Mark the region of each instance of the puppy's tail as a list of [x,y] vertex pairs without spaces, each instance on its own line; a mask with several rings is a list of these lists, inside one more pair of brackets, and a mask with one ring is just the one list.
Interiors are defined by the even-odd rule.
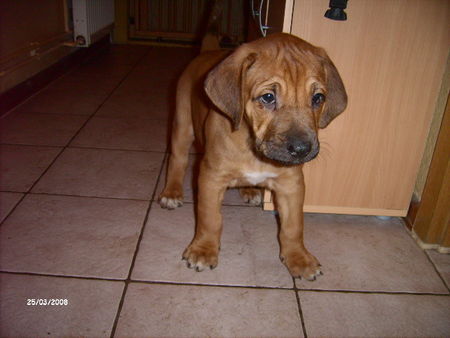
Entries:
[[201,47],[201,52],[212,50],[219,50],[220,48],[219,40],[220,30],[219,25],[220,27],[220,21],[223,11],[223,0],[214,0],[213,3],[208,21],[206,33],[202,40]]

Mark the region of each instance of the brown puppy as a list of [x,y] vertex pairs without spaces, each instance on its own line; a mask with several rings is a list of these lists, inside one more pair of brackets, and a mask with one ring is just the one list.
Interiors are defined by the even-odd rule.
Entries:
[[[304,183],[302,164],[315,158],[319,151],[318,130],[325,127],[346,108],[347,96],[338,72],[324,50],[289,34],[274,34],[241,46],[231,54],[223,51],[204,52],[192,61],[180,78],[177,91],[177,109],[173,127],[171,154],[168,169],[166,185],[160,196],[161,207],[172,209],[182,205],[183,193],[183,180],[188,160],[188,152],[195,138],[205,150],[200,166],[196,232],[194,238],[182,255],[190,267],[200,271],[207,267],[217,267],[222,227],[221,204],[227,187],[251,186],[266,187],[274,192],[281,222],[279,234],[281,260],[293,276],[313,280],[321,273],[319,261],[308,252],[303,243],[303,217]],[[258,194],[246,188],[245,197],[250,200]]]

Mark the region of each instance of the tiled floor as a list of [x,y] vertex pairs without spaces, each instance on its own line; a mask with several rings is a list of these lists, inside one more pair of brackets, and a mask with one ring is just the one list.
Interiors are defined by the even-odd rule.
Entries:
[[[0,264],[1,272],[0,336],[280,336],[450,336],[450,256],[424,252],[417,246],[399,219],[382,220],[372,217],[308,214],[306,218],[306,244],[323,264],[324,276],[315,282],[292,279],[278,258],[277,225],[273,215],[258,208],[246,206],[234,190],[227,192],[223,209],[224,227],[220,264],[215,270],[198,273],[186,268],[180,257],[194,232],[192,169],[186,180],[186,202],[183,208],[173,211],[163,210],[154,202],[163,185],[169,120],[176,77],[194,53],[191,49],[133,46],[114,46],[111,50],[57,80],[1,120]],[[46,299],[67,300],[67,305],[41,305]]]

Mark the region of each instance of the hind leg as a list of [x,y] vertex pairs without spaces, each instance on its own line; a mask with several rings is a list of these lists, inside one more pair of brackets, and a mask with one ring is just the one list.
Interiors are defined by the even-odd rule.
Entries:
[[168,167],[165,187],[159,197],[159,203],[163,208],[174,209],[183,205],[183,183],[188,162],[189,150],[194,140],[194,136],[190,105],[189,91],[182,90],[181,82],[177,92],[177,109],[173,127],[171,145],[171,152]]
[[245,202],[253,206],[257,206],[261,205],[262,201],[262,189],[258,188],[241,188],[240,187],[239,192],[244,201]]

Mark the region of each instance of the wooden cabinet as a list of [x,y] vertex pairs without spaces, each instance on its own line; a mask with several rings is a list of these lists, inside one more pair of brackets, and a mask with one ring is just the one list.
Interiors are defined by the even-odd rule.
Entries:
[[446,0],[365,0],[349,1],[347,11],[348,21],[333,21],[323,17],[328,6],[329,0],[296,0],[293,7],[292,20],[289,32],[325,49],[338,68],[348,91],[349,105],[345,112],[320,133],[321,151],[319,158],[304,166],[307,185],[305,211],[316,212],[405,216],[409,206],[446,64],[450,42],[450,2]]

